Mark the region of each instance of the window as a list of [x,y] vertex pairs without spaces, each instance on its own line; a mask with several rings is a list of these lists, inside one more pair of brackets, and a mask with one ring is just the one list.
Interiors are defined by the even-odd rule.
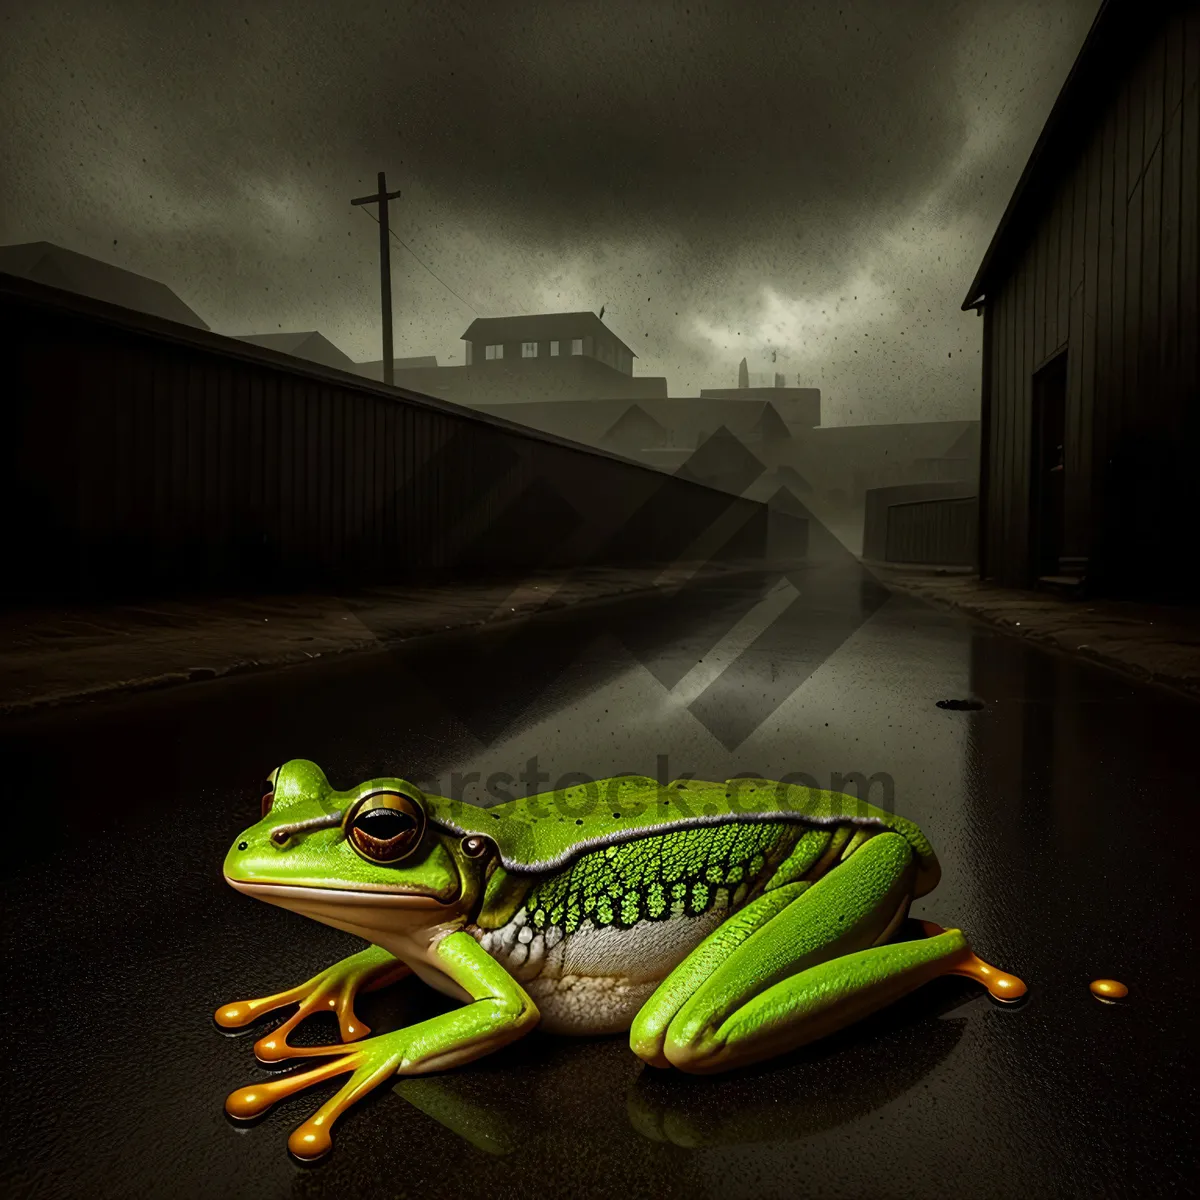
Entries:
[[550,356],[559,356],[559,349],[560,343],[556,340],[550,341]]
[[538,342],[522,342],[522,358],[536,358],[538,355]]
[[583,351],[583,339],[573,339],[571,342],[571,349],[570,353],[573,355],[582,355]]
[[487,345],[485,351],[485,359],[490,360],[503,359],[503,344],[496,345]]

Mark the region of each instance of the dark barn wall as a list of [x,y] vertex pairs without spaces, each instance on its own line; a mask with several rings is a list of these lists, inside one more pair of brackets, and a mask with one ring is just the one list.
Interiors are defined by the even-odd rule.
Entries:
[[567,442],[210,334],[194,331],[7,278],[0,282],[0,319],[10,386],[0,405],[5,568],[0,597],[9,602],[50,597],[138,596],[180,590],[383,582],[574,565],[671,562],[716,525],[728,545],[706,547],[705,555],[754,556],[766,546],[765,507]]
[[1084,567],[1097,589],[1114,594],[1196,593],[1198,434],[1198,188],[1200,173],[1200,5],[1174,5],[1170,18],[1155,25],[1155,6],[1128,7],[1127,25],[1108,52],[1115,72],[1071,132],[1073,154],[1062,159],[1061,174],[1040,197],[1036,218],[1021,241],[1011,241],[986,282],[984,469],[983,568],[986,575],[1013,587],[1031,583],[1030,522],[1033,375],[1059,352],[1067,355],[1064,540],[1061,567]]
[[869,561],[887,561],[887,551],[889,514],[893,506],[933,500],[957,500],[977,496],[977,486],[970,482],[932,482],[867,489],[864,494],[864,531],[862,557]]
[[973,496],[902,502],[888,505],[884,557],[887,562],[897,563],[972,567],[976,565],[976,542],[978,521],[977,498]]

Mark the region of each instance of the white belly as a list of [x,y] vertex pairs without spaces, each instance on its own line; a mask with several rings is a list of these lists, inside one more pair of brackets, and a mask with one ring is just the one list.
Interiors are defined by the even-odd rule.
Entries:
[[657,921],[645,920],[625,929],[612,925],[599,927],[586,921],[569,936],[558,926],[539,931],[527,923],[527,915],[523,909],[506,925],[491,931],[471,930],[484,949],[520,981],[539,1008],[542,1028],[554,1033],[593,1034],[618,1032],[627,1029],[638,1011],[665,976],[729,914],[726,906],[715,906],[700,916],[687,916],[680,908],[670,918]]

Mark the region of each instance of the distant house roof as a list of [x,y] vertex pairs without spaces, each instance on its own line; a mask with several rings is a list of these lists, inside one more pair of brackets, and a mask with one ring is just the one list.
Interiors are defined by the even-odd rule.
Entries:
[[813,491],[812,484],[792,466],[785,464],[781,464],[774,470],[774,478],[780,485],[790,487],[803,494],[807,494]]
[[762,408],[760,417],[755,426],[755,433],[762,439],[780,438],[787,439],[791,437],[791,433],[786,423],[772,403],[765,403]]
[[806,444],[871,456],[875,454],[893,458],[938,457],[949,456],[950,448],[956,445],[964,433],[977,439],[980,422],[976,420],[927,421],[821,426],[805,434]]
[[600,440],[602,445],[610,445],[620,448],[640,449],[665,445],[669,431],[639,405],[634,403],[613,424]]
[[641,437],[642,447],[670,445],[693,449],[699,440],[707,440],[720,429],[744,443],[792,439],[791,432],[773,405],[761,402],[721,401],[692,398],[645,398],[550,401],[506,404],[475,404],[484,411],[503,414],[513,420],[590,444],[604,444],[615,439],[627,445]]
[[237,335],[240,340],[299,358],[344,370],[355,370],[356,364],[333,343],[317,331],[287,332],[261,334]]
[[1092,128],[1103,99],[1127,70],[1140,44],[1161,28],[1161,20],[1152,19],[1150,13],[1166,14],[1166,7],[1135,0],[1104,0],[1036,143],[963,302],[962,310],[977,308],[997,270],[1013,246],[1018,245],[1030,229],[1057,180],[1076,162],[1083,143],[1080,131]]
[[792,435],[786,423],[772,403],[756,400],[726,400],[703,397],[673,397],[646,405],[647,409],[679,436],[694,439],[698,436],[709,437],[720,428],[742,441],[757,442],[775,439],[790,439]]
[[0,271],[81,295],[204,330],[210,327],[165,284],[45,241],[0,246]]
[[637,354],[619,338],[593,312],[569,312],[495,318],[477,318],[461,336],[461,340],[489,344],[512,343],[522,341],[565,340],[602,333],[616,341],[635,358]]
[[[438,368],[437,358],[433,355],[393,359],[393,371]],[[353,369],[357,373],[376,379],[382,379],[383,359],[364,362],[357,362],[353,364]]]

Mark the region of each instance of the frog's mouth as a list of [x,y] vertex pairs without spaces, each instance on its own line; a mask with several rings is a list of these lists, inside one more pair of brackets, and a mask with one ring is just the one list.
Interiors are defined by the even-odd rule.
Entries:
[[355,891],[315,886],[250,882],[234,879],[226,875],[225,880],[235,890],[369,940],[375,940],[379,935],[411,928],[415,917],[419,923],[428,923],[431,910],[443,910],[448,906],[446,901],[432,894],[411,892],[406,893],[377,890]]

